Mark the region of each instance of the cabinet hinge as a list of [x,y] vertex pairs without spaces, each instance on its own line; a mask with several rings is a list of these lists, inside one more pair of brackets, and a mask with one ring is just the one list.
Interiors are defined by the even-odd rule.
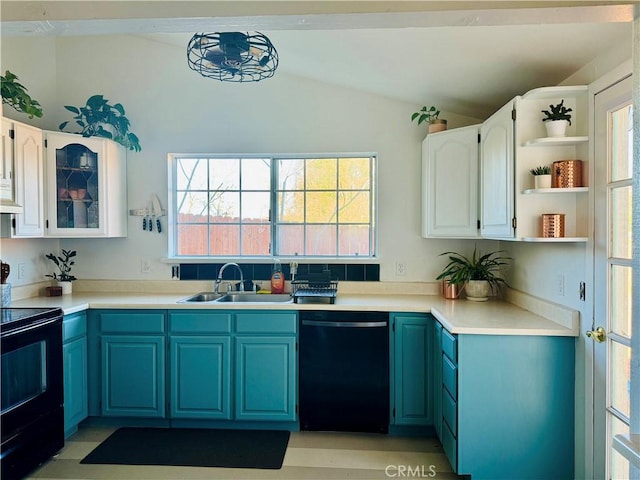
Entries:
[[298,342],[296,342],[295,345],[295,350],[297,353],[298,349]]
[[514,109],[516,108],[512,109],[512,120],[515,121],[516,119],[517,114],[516,113],[516,109]]
[[392,415],[394,419],[396,416],[396,411],[395,406],[392,411]]
[[513,217],[512,220],[512,228],[515,229],[517,228],[517,221],[516,217]]
[[295,414],[298,415],[298,406],[296,403],[295,408]]
[[481,142],[481,134],[479,133],[478,132],[477,139],[478,144],[482,143]]
[[9,132],[9,137],[10,139],[14,139],[15,137],[15,133],[14,129],[10,129]]
[[49,226],[49,221],[47,220],[45,220],[45,226],[48,230]]
[[392,321],[391,325],[392,327],[392,332],[395,332],[395,321]]
[[12,219],[12,227],[15,231],[16,227],[16,219],[14,216]]
[[477,220],[477,229],[480,230],[481,228],[481,224],[480,220]]
[[47,148],[48,146],[48,141],[46,138],[44,141],[44,148]]

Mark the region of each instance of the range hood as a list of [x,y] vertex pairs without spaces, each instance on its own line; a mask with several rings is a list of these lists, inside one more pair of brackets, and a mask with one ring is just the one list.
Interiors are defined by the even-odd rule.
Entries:
[[2,199],[0,202],[0,214],[23,214],[23,207],[10,199]]

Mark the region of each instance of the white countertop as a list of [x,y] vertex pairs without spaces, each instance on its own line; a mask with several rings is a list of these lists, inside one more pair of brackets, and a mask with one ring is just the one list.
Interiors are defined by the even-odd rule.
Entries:
[[339,293],[334,304],[286,303],[176,303],[190,294],[178,293],[118,293],[80,292],[56,297],[32,297],[12,302],[12,307],[59,307],[67,314],[89,309],[202,309],[235,310],[248,309],[271,310],[345,310],[432,313],[450,333],[463,334],[561,336],[579,336],[579,326],[577,312],[558,306],[547,310],[553,320],[510,303],[501,301],[473,302],[464,299],[447,300],[437,295],[399,294],[363,294]]

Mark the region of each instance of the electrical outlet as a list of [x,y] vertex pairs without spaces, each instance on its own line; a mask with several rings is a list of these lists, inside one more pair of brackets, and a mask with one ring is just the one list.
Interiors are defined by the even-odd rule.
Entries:
[[26,276],[26,264],[24,263],[20,263],[18,264],[17,275],[17,279],[24,279]]
[[560,297],[564,297],[565,293],[565,279],[564,275],[561,274],[557,274],[556,277],[555,281],[556,289],[556,295]]
[[150,260],[146,259],[141,259],[141,273],[150,273],[151,271],[151,265]]
[[405,276],[406,272],[406,268],[404,261],[397,261],[396,264],[396,276]]

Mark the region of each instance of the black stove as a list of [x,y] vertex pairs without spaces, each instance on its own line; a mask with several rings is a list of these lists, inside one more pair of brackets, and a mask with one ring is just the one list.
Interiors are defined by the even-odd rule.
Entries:
[[36,325],[55,317],[62,316],[64,312],[59,308],[52,308],[2,308],[0,316],[0,334],[6,334],[29,325]]

